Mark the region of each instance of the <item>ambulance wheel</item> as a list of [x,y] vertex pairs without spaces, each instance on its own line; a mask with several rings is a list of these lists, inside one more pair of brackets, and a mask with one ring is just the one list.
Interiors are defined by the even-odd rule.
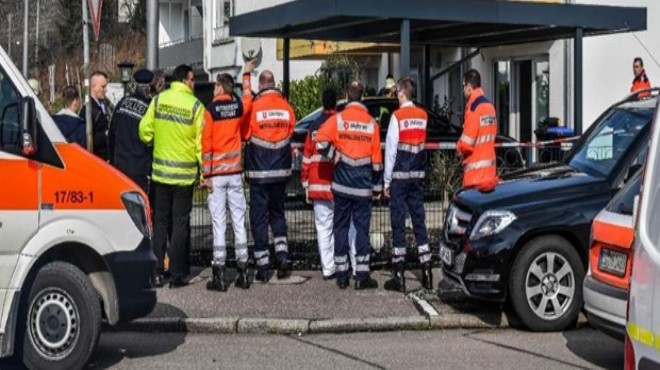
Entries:
[[45,265],[37,273],[24,304],[21,309],[22,315],[16,345],[24,364],[30,369],[79,369],[83,367],[97,347],[101,328],[101,310],[98,295],[85,274],[74,265],[63,262],[53,262]]
[[533,331],[545,332],[550,331],[560,331],[575,325],[583,303],[582,283],[585,276],[585,270],[582,262],[575,248],[565,239],[559,236],[550,235],[536,238],[524,245],[514,262],[509,282],[509,288],[510,300],[516,313],[526,327]]

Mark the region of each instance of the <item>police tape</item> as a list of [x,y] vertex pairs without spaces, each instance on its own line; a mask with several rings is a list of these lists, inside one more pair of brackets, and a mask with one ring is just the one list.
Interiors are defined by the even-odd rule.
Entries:
[[[495,143],[495,148],[529,148],[542,147],[555,144],[561,144],[563,150],[566,144],[567,149],[573,142],[578,140],[581,136],[576,136],[572,137],[560,138],[549,140],[522,143],[520,142],[505,142]],[[427,142],[425,145],[425,149],[432,150],[449,150],[456,149],[456,143],[452,142]],[[301,143],[292,143],[291,145],[292,149],[302,149],[305,145]],[[382,149],[385,149],[385,143],[381,144]]]

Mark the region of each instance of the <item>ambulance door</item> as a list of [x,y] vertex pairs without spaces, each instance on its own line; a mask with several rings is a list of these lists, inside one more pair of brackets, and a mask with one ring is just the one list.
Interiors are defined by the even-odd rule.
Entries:
[[20,96],[15,86],[2,68],[0,68],[0,312],[4,312],[3,308],[8,287],[15,268],[19,253],[38,228],[39,208],[39,163],[28,159],[22,154],[21,133],[20,125],[21,119]]
[[636,364],[638,369],[651,368],[656,369],[660,367],[660,215],[660,119],[659,112],[656,107],[651,139],[651,146],[647,157],[645,171],[643,177],[641,200],[635,226],[635,238],[633,244],[633,252],[631,281],[628,305],[627,342],[625,348],[626,368],[631,368]]

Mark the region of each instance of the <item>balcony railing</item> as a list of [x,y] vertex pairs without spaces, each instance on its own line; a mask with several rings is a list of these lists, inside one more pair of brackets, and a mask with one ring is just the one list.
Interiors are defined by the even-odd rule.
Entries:
[[213,42],[214,44],[218,44],[227,43],[233,41],[233,40],[232,36],[231,38],[229,32],[229,27],[227,26],[220,26],[222,27],[217,27],[213,29]]

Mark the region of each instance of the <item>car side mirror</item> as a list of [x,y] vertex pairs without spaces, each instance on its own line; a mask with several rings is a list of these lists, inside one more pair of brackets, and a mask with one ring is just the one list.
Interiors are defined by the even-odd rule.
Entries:
[[626,175],[625,180],[624,178],[624,183],[626,183],[642,168],[642,164],[635,164],[631,166],[630,166]]
[[20,105],[21,129],[21,147],[22,153],[26,156],[30,156],[36,153],[37,149],[37,116],[35,107],[35,103],[32,97],[25,97],[20,100],[19,107]]

